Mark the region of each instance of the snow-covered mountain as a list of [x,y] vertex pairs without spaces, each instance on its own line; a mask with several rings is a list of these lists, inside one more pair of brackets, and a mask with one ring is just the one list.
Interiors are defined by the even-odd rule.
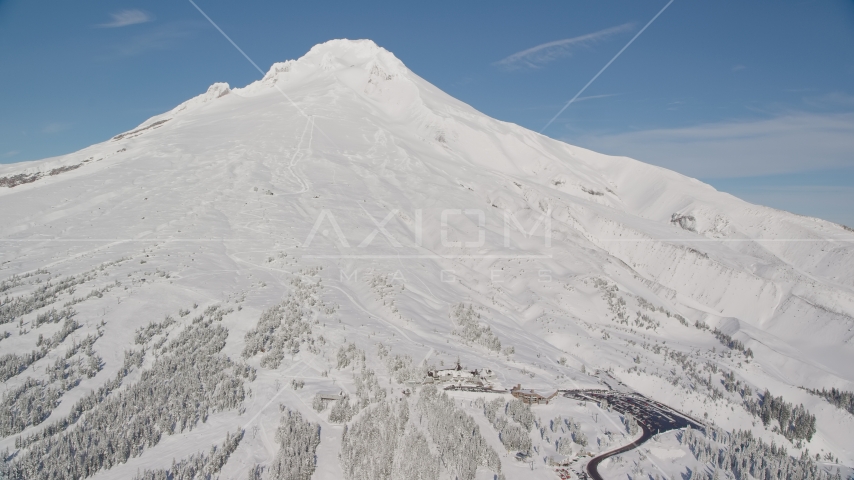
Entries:
[[[9,449],[4,467],[13,478],[125,478],[195,465],[223,478],[287,478],[287,472],[314,473],[314,478],[494,478],[554,478],[549,456],[603,452],[628,442],[623,412],[558,396],[547,405],[519,408],[509,393],[449,391],[423,384],[428,372],[458,365],[495,391],[518,385],[541,393],[582,388],[633,390],[717,427],[715,434],[746,430],[805,462],[807,449],[815,468],[835,474],[839,465],[854,465],[854,401],[844,393],[854,391],[854,230],[833,223],[750,204],[674,172],[626,158],[602,155],[493,119],[440,91],[372,41],[334,40],[314,47],[302,58],[273,65],[264,78],[240,89],[216,82],[207,92],[114,138],[65,156],[0,168],[0,372],[5,388],[0,409],[0,450]],[[602,474],[712,475],[711,459],[689,448],[691,436],[669,431],[650,448],[603,462]],[[530,461],[516,462],[515,451],[528,449]],[[837,397],[809,392],[838,388]]]

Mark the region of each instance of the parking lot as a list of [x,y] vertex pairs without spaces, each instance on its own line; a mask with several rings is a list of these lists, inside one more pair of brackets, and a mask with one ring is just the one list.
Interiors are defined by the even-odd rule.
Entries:
[[584,479],[588,476],[594,480],[604,480],[598,471],[598,465],[607,458],[636,448],[658,433],[689,427],[696,429],[704,428],[702,424],[696,420],[666,405],[648,398],[638,393],[612,390],[568,390],[560,392],[567,398],[588,402],[596,402],[601,408],[606,401],[611,409],[623,414],[630,413],[637,421],[642,431],[642,435],[632,442],[619,448],[601,454],[589,461],[585,470],[581,475]]
[[638,393],[627,393],[608,390],[570,390],[562,392],[565,397],[583,401],[593,401],[601,406],[604,400],[614,410],[621,413],[630,413],[637,421],[648,429],[653,434],[686,427],[690,425],[693,428],[704,428],[701,423],[686,415],[659,402],[650,399]]

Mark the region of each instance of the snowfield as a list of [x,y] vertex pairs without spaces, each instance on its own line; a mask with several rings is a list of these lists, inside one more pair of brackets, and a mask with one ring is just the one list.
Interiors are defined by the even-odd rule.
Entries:
[[[0,166],[0,452],[5,452],[0,478],[427,478],[496,479],[558,478],[559,468],[577,478],[591,457],[633,441],[632,418],[606,405],[554,396],[548,404],[525,406],[508,391],[517,385],[547,396],[560,389],[612,389],[638,392],[706,423],[705,430],[663,432],[639,448],[605,460],[598,470],[604,478],[849,478],[854,464],[854,254],[854,231],[846,226],[750,204],[677,173],[626,158],[601,155],[488,117],[437,89],[370,40],[335,40],[316,46],[300,59],[274,64],[264,78],[240,89],[216,82],[205,93],[114,138],[62,157]],[[432,382],[434,372],[458,366],[471,377]]]

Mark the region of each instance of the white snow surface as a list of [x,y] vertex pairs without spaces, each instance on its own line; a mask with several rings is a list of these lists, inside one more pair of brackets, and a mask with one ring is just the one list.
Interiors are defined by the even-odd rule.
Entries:
[[[122,285],[73,306],[83,327],[28,369],[4,382],[8,391],[43,373],[66,348],[105,322],[94,349],[103,359],[104,369],[67,391],[46,421],[0,440],[0,448],[15,451],[14,438],[39,431],[67,414],[74,402],[115,375],[137,329],[171,314],[176,320],[170,339],[210,304],[234,308],[221,322],[230,330],[224,353],[239,362],[246,332],[255,327],[262,312],[285,299],[296,277],[322,281],[322,300],[338,310],[319,316],[314,332],[328,341],[316,354],[303,349],[273,369],[260,366],[258,356],[246,360],[258,373],[242,411],[217,412],[192,430],[169,436],[123,464],[98,472],[94,478],[127,478],[146,468],[168,468],[172,462],[217,445],[238,426],[247,434],[222,471],[222,478],[245,478],[250,465],[270,465],[278,448],[275,438],[282,403],[322,426],[315,478],[343,478],[338,456],[343,428],[310,407],[316,392],[353,391],[353,370],[336,368],[336,350],[349,341],[360,347],[392,398],[404,397],[376,350],[379,344],[422,365],[461,365],[496,371],[496,389],[518,384],[544,392],[572,388],[604,388],[605,370],[634,390],[728,430],[747,429],[796,453],[801,451],[746,412],[737,393],[713,402],[669,361],[647,348],[658,343],[734,373],[743,383],[805,406],[817,419],[817,434],[802,447],[838,457],[842,465],[854,465],[854,417],[802,388],[854,390],[854,231],[833,223],[745,202],[692,178],[628,158],[603,155],[489,117],[451,97],[412,72],[390,52],[367,40],[334,40],[316,46],[300,59],[274,64],[264,78],[240,89],[218,82],[202,94],[118,137],[67,155],[38,161],[0,166],[0,177],[42,172],[39,180],[0,190],[0,280],[42,269],[62,279],[125,257],[52,305],[0,326],[0,352],[21,354],[35,349],[39,334],[52,335],[59,325],[28,327],[38,314],[116,281]],[[459,302],[473,306],[510,354],[491,350],[457,336],[450,309]],[[591,440],[616,427],[575,402],[558,397],[550,405],[532,408],[545,422],[557,415],[574,416]],[[532,471],[503,450],[497,434],[471,402],[481,394],[453,393],[500,455],[506,478],[531,478]],[[652,457],[675,465],[689,453],[668,437],[652,446]],[[698,320],[731,336],[755,354],[751,361],[721,344],[710,331],[693,327]],[[626,302],[626,324],[618,322],[602,291],[611,285]],[[541,459],[555,450],[542,441],[533,474],[556,479]],[[1,293],[10,297],[31,293],[38,285],[25,284]],[[635,323],[641,313],[655,320],[654,328]],[[75,169],[49,176],[51,169],[78,165]],[[601,452],[627,442],[627,438],[601,446]],[[291,379],[304,380],[305,388],[290,388]],[[492,478],[492,473],[481,467],[477,478]],[[609,469],[629,468],[615,460]]]

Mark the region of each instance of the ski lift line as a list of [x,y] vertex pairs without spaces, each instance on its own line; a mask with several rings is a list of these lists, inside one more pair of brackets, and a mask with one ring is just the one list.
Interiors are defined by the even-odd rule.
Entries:
[[592,78],[568,103],[541,129],[539,133],[543,132],[579,97],[630,45],[672,4],[674,0],[670,0],[633,38]]
[[219,31],[252,65],[263,75],[266,73],[233,41],[202,9],[192,0],[187,0]]
[[[92,254],[106,248],[106,249],[123,244],[131,240],[101,239],[100,242],[111,242],[107,244],[99,246],[89,250],[75,254],[65,258],[47,264],[41,267],[20,273],[22,275],[34,272],[42,268],[46,269],[54,266]],[[31,241],[43,241],[46,239],[34,239]],[[0,241],[7,240],[5,239],[0,239]],[[23,241],[26,239],[20,239]]]
[[[208,21],[211,25],[215,27],[217,31],[225,37],[241,54],[263,77],[266,73],[226,34],[196,3],[192,0],[188,0]],[[295,103],[278,85],[274,83],[274,86],[279,93],[281,93],[288,102],[298,110],[300,114],[308,118],[310,118],[300,106]],[[318,129],[339,151],[340,147],[321,129]]]
[[[247,61],[263,76],[266,74],[218,25],[192,0],[188,0],[208,21],[222,35],[236,48]],[[279,91],[302,115],[307,117],[307,114],[286,94],[276,86]]]
[[350,295],[346,291],[339,287],[334,285],[330,285],[329,287],[338,290],[344,294],[352,303],[355,306],[369,316],[377,319],[385,323],[394,329],[410,342],[415,343],[405,332],[391,322],[377,315],[371,313],[363,307]]
[[[280,388],[272,398],[250,419],[244,424],[242,428],[244,429],[253,423],[272,403],[287,387],[287,385],[285,385]],[[298,363],[302,363],[301,359]]]

